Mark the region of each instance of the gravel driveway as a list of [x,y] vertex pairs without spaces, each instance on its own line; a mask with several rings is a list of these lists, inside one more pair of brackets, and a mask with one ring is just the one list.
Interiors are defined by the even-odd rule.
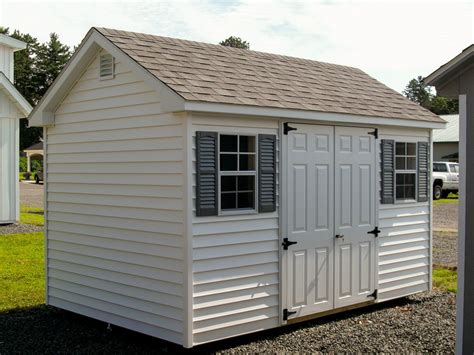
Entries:
[[39,208],[43,208],[44,206],[43,202],[44,198],[44,184],[36,184],[33,182],[20,182],[20,203],[25,206],[35,207]]
[[0,353],[45,353],[49,354],[66,353],[116,354],[193,353],[205,354],[209,353],[232,354],[258,353],[329,352],[384,352],[397,353],[422,352],[453,353],[455,338],[455,294],[441,292],[434,292],[416,295],[390,302],[294,325],[279,328],[196,347],[187,351],[179,346],[117,327],[112,327],[112,331],[107,331],[107,324],[68,312],[44,306],[23,310],[16,310],[2,314],[0,318]]
[[449,231],[454,232],[458,230],[458,200],[454,200],[451,202],[433,202],[433,229],[438,230]]

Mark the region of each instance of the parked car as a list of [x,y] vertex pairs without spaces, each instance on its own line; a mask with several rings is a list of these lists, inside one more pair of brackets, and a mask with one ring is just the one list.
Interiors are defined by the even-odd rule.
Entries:
[[433,199],[437,200],[441,198],[446,198],[450,192],[457,193],[459,189],[459,163],[443,162],[433,162]]
[[40,170],[39,168],[35,174],[35,181],[37,185],[38,183],[39,185],[40,181],[44,181],[43,170],[41,167]]

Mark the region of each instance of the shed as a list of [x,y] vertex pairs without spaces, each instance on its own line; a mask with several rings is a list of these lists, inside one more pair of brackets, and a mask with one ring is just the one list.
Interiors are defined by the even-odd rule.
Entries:
[[432,129],[445,127],[443,120],[355,68],[290,57],[157,36],[92,27],[71,60],[30,116],[30,125],[45,127],[44,144],[45,153],[47,304],[174,342],[186,347],[288,324],[313,317],[430,290],[432,257],[430,179]]
[[32,108],[26,100],[13,85],[14,75],[14,52],[21,50],[26,48],[26,44],[8,36],[0,34],[0,224],[7,224],[16,222],[19,218],[19,118],[27,118]]

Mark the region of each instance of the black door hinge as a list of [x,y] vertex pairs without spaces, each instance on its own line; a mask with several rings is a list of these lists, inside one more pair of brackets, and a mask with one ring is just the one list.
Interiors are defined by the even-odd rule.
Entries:
[[296,311],[288,311],[288,309],[284,309],[283,312],[283,320],[286,321],[288,320],[288,317],[297,313]]
[[367,234],[372,234],[377,238],[380,232],[381,232],[378,228],[378,226],[374,226],[376,227],[371,231],[367,232]]
[[295,130],[297,130],[297,128],[289,126],[288,122],[285,122],[284,125],[284,135],[288,135],[288,132]]
[[372,135],[376,138],[374,139],[378,139],[378,131],[377,127],[374,131],[370,132],[368,132],[368,134]]
[[367,294],[367,298],[371,297],[374,298],[375,301],[378,297],[378,290],[376,289],[375,288],[374,292],[368,295]]
[[288,250],[288,248],[290,245],[297,244],[297,242],[295,241],[289,241],[288,238],[284,238],[283,241],[282,245],[284,250]]

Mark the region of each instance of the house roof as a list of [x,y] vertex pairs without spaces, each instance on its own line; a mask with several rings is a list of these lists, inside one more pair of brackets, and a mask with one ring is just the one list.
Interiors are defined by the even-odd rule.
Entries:
[[433,132],[433,142],[437,143],[448,142],[459,142],[459,117],[458,113],[453,115],[443,115],[439,117],[443,118],[447,123],[446,128],[442,129],[435,129]]
[[356,68],[291,57],[197,42],[138,33],[102,28],[95,28],[101,34],[135,61],[186,101],[287,109],[368,116],[431,122],[445,123],[440,117],[412,102],[393,90]]
[[11,48],[14,51],[22,50],[26,48],[26,43],[6,35],[2,34],[0,34],[0,45],[4,45]]
[[459,54],[446,63],[441,66],[432,73],[425,78],[424,81],[427,85],[436,86],[442,85],[453,78],[453,76],[457,75],[462,69],[470,60],[474,58],[474,44],[472,44],[466,48]]
[[4,73],[0,71],[0,88],[15,105],[24,116],[24,117],[28,117],[28,116],[32,110],[31,106],[28,102],[14,86],[9,80]]
[[26,151],[30,151],[43,150],[43,142],[41,141],[39,142],[38,142],[23,150]]

